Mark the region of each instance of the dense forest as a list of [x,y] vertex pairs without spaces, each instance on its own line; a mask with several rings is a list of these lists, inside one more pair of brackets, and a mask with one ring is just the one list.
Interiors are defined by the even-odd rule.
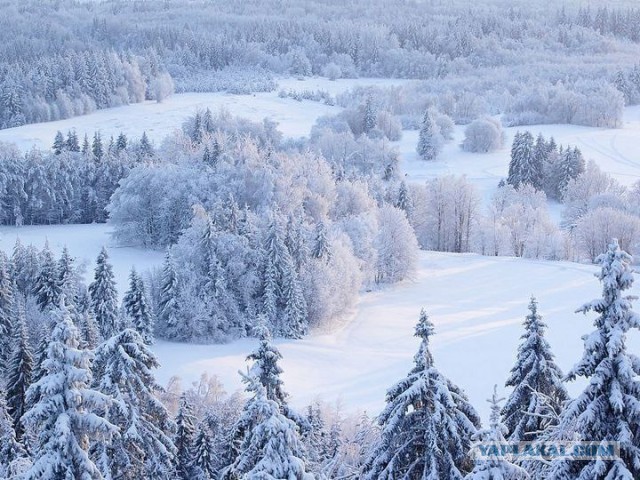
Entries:
[[174,91],[227,91],[239,94],[276,89],[275,75],[344,77],[371,76],[422,80],[419,97],[432,98],[449,114],[466,123],[481,113],[506,113],[510,124],[531,124],[543,121],[616,127],[620,120],[620,109],[624,102],[637,103],[640,98],[640,77],[637,66],[640,11],[631,4],[618,6],[551,6],[540,8],[534,3],[488,2],[470,8],[465,2],[396,2],[393,6],[381,0],[367,3],[365,16],[359,2],[254,2],[150,1],[114,2],[5,1],[0,28],[0,128],[64,118],[107,107],[153,99],[160,100]]

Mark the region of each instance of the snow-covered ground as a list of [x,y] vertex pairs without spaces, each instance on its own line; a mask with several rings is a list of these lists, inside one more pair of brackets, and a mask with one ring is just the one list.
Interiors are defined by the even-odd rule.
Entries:
[[[436,365],[448,376],[467,391],[472,402],[486,419],[488,410],[485,400],[496,383],[501,390],[513,364],[530,295],[538,297],[540,312],[549,324],[549,340],[562,368],[569,369],[579,358],[582,351],[581,336],[592,330],[592,317],[573,312],[584,303],[600,295],[600,285],[593,275],[597,267],[563,262],[536,261],[504,257],[488,257],[429,252],[421,252],[418,274],[414,280],[383,291],[363,294],[352,318],[341,328],[329,334],[312,334],[300,341],[275,341],[283,355],[283,378],[293,404],[302,407],[318,397],[331,402],[339,400],[347,410],[364,409],[375,414],[382,408],[386,389],[405,375],[411,366],[419,342],[412,335],[421,307],[426,308],[437,330],[432,342]],[[246,365],[244,358],[257,345],[255,340],[244,340],[225,345],[183,345],[159,341],[154,348],[163,366],[159,374],[160,381],[166,381],[172,375],[180,375],[187,385],[205,371],[218,375],[229,392],[242,387],[237,371]],[[640,352],[640,338],[633,336],[630,349]],[[569,387],[576,394],[582,383],[577,381]]]
[[103,139],[108,140],[110,136],[116,137],[121,131],[130,138],[139,139],[145,131],[150,140],[158,144],[175,130],[180,128],[183,122],[198,110],[209,108],[214,112],[223,108],[234,115],[258,121],[268,118],[279,124],[279,129],[289,137],[296,138],[308,135],[317,117],[338,113],[341,108],[307,100],[299,101],[289,98],[279,98],[279,90],[297,91],[322,89],[334,95],[359,85],[396,85],[408,82],[407,80],[393,79],[341,79],[334,81],[319,78],[306,80],[284,79],[279,81],[279,87],[276,91],[249,95],[236,95],[224,93],[188,93],[172,95],[159,104],[153,101],[100,110],[84,116],[51,122],[32,124],[9,129],[0,130],[0,141],[16,143],[23,151],[34,147],[50,149],[57,131],[66,132],[75,129],[80,139],[86,134],[91,138],[96,131],[100,131]]
[[[418,272],[414,279],[381,291],[364,293],[353,314],[338,328],[330,333],[314,333],[299,341],[276,340],[283,354],[284,380],[294,405],[302,407],[318,397],[330,402],[340,401],[347,411],[365,409],[374,414],[384,405],[385,390],[409,371],[418,342],[412,335],[421,307],[426,309],[435,325],[437,334],[432,343],[436,362],[443,372],[467,391],[472,401],[485,417],[488,412],[484,402],[494,384],[502,386],[513,363],[529,298],[533,293],[538,298],[540,311],[549,324],[549,339],[561,366],[566,369],[579,359],[582,349],[581,335],[590,331],[593,317],[572,313],[583,303],[600,295],[600,286],[594,276],[597,267],[570,263],[430,252],[421,252]],[[87,266],[86,278],[90,279],[95,259],[102,245],[108,245],[120,294],[126,289],[128,271],[133,264],[139,271],[160,266],[163,253],[115,245],[110,236],[111,227],[107,225],[49,226],[0,227],[0,248],[10,253],[18,235],[24,244],[44,245],[46,240],[57,254],[65,244],[79,261]],[[246,367],[245,358],[256,346],[256,340],[246,339],[223,345],[188,345],[159,341],[154,348],[162,365],[157,377],[163,384],[173,375],[181,376],[186,386],[205,372],[217,375],[230,392],[242,387],[237,371]],[[631,350],[640,351],[640,338],[633,336]]]
[[[421,307],[426,308],[437,328],[432,347],[438,367],[467,391],[473,403],[487,417],[486,401],[494,383],[502,386],[512,365],[530,295],[537,295],[541,312],[550,325],[549,339],[563,369],[570,368],[582,352],[581,335],[591,330],[592,318],[573,313],[580,305],[601,293],[592,265],[422,252],[417,278],[386,290],[364,294],[351,317],[338,329],[330,333],[315,333],[300,341],[277,341],[283,355],[284,379],[293,404],[301,407],[319,396],[328,401],[340,400],[347,409],[366,409],[375,415],[383,405],[385,389],[408,372],[418,343],[412,334]],[[160,104],[148,103],[100,111],[84,117],[0,131],[0,141],[14,141],[22,148],[49,146],[57,130],[66,131],[74,127],[80,134],[100,130],[105,138],[123,132],[136,138],[145,130],[156,143],[198,108],[227,108],[231,113],[257,120],[267,117],[279,122],[281,130],[289,137],[307,135],[317,116],[336,112],[340,109],[313,102],[279,98],[276,92],[246,96],[219,94],[177,94]],[[126,277],[132,264],[141,271],[161,264],[163,253],[113,245],[107,225],[0,228],[0,247],[9,252],[18,234],[24,242],[42,246],[47,238],[51,247],[59,252],[65,243],[73,255],[86,264],[89,277],[101,245],[111,246],[110,250],[120,292],[126,288]],[[640,178],[640,156],[636,153],[640,132],[640,107],[626,108],[624,127],[616,130],[559,125],[525,127],[533,132],[555,137],[557,143],[575,145],[623,184],[629,185]],[[489,197],[500,178],[506,176],[511,141],[518,128],[509,128],[504,149],[490,154],[471,154],[460,151],[464,128],[457,127],[454,141],[446,146],[438,162],[423,163],[414,155],[418,132],[407,132],[397,145],[402,155],[402,168],[409,181],[423,181],[438,175],[464,174],[477,185],[484,198]],[[240,388],[238,370],[244,368],[246,355],[255,347],[255,340],[243,340],[224,345],[188,345],[160,342],[154,347],[163,365],[158,375],[161,383],[178,374],[187,382],[195,380],[204,372],[217,375],[229,391]],[[325,89],[334,94],[358,84],[395,83],[399,81],[336,81],[313,79],[302,82],[290,79],[281,83],[280,89]],[[631,337],[631,349],[640,352],[640,337]]]
[[131,267],[135,267],[140,273],[161,266],[164,256],[162,252],[118,245],[111,237],[112,226],[104,224],[95,224],[91,225],[63,225],[14,227],[0,226],[0,249],[10,255],[18,237],[24,246],[31,244],[41,249],[47,241],[54,254],[59,255],[66,244],[70,253],[76,260],[76,264],[85,266],[85,278],[89,283],[93,278],[93,272],[96,259],[102,247],[106,246],[113,266],[119,294],[122,296],[128,287],[128,277]]
[[625,108],[623,126],[619,129],[610,129],[586,127],[571,125],[539,125],[505,128],[506,141],[503,148],[495,152],[484,154],[463,152],[460,146],[464,138],[464,126],[457,126],[454,131],[454,140],[446,144],[438,160],[431,162],[425,162],[419,159],[416,152],[418,137],[418,131],[403,132],[403,139],[395,145],[401,154],[402,162],[401,168],[409,181],[420,182],[440,176],[465,174],[476,186],[485,200],[490,197],[499,181],[507,176],[510,157],[510,150],[513,138],[518,131],[530,130],[536,137],[539,132],[548,139],[553,136],[558,144],[576,146],[580,149],[587,160],[595,160],[602,170],[609,173],[622,184],[628,186],[640,180],[640,154],[637,147],[640,136],[640,106]]

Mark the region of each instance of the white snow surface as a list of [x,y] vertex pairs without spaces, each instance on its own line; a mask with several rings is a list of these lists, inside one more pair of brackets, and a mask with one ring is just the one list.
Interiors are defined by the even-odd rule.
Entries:
[[[567,371],[582,355],[581,336],[593,329],[593,316],[573,313],[582,304],[600,295],[600,285],[594,276],[597,266],[466,254],[421,252],[419,268],[414,279],[381,291],[364,293],[354,311],[329,333],[316,331],[301,341],[275,341],[283,355],[284,381],[294,406],[301,407],[319,397],[330,402],[339,401],[347,411],[364,409],[375,415],[382,409],[386,389],[409,372],[418,343],[412,333],[421,308],[425,307],[437,329],[432,344],[436,365],[465,391],[485,419],[489,416],[486,401],[495,383],[501,390],[514,362],[530,295],[538,297],[540,312],[549,325],[548,338],[560,366]],[[100,130],[104,138],[122,132],[137,138],[145,131],[155,143],[175,129],[198,108],[218,109],[221,105],[234,114],[257,120],[268,117],[278,122],[285,135],[292,137],[307,135],[317,116],[340,112],[339,108],[313,102],[279,98],[276,92],[242,96],[222,94],[176,94],[161,104],[147,103],[99,111],[87,116],[0,131],[0,141],[15,141],[24,150],[34,145],[49,148],[56,131],[75,128],[80,135]],[[465,174],[478,188],[484,200],[489,198],[500,178],[506,177],[511,140],[516,131],[525,129],[556,138],[556,143],[575,145],[623,184],[629,185],[640,179],[640,159],[637,155],[637,143],[640,136],[640,107],[626,108],[623,129],[603,129],[565,125],[543,125],[506,129],[505,148],[487,155],[461,152],[464,127],[456,127],[454,141],[447,144],[437,162],[421,162],[415,153],[418,132],[405,132],[402,140],[396,144],[402,155],[402,168],[408,181],[421,182],[440,175]],[[126,289],[128,272],[133,264],[140,271],[161,265],[163,253],[116,245],[109,235],[110,225],[68,225],[32,227],[0,227],[0,246],[9,253],[18,235],[24,244],[43,245],[46,239],[57,254],[66,243],[72,255],[87,266],[87,280],[92,274],[94,262],[102,245],[108,245],[120,294]],[[186,386],[205,372],[217,375],[229,392],[242,387],[238,370],[246,368],[245,357],[257,346],[256,340],[246,339],[223,345],[189,345],[158,341],[154,348],[162,364],[157,376],[163,384],[174,374],[182,377]],[[343,80],[308,79],[282,81],[278,90],[324,89],[333,94],[359,84],[397,85],[399,80]],[[629,340],[629,350],[640,353],[640,336],[632,334]],[[570,393],[576,394],[583,385],[582,381],[569,384]]]
[[[383,408],[386,389],[405,376],[411,367],[419,342],[412,334],[421,308],[425,308],[435,326],[436,334],[432,339],[432,349],[437,367],[454,382],[465,389],[474,405],[486,420],[489,414],[487,401],[495,383],[501,391],[513,365],[530,297],[534,293],[539,301],[539,311],[549,326],[548,337],[559,364],[565,372],[579,360],[583,347],[581,336],[593,330],[593,316],[573,313],[584,303],[600,295],[600,285],[594,275],[598,267],[564,262],[537,261],[507,257],[483,257],[478,255],[421,252],[418,274],[414,279],[385,290],[363,294],[355,312],[347,319],[342,327],[329,333],[314,333],[299,341],[275,340],[282,354],[283,379],[294,406],[303,407],[318,397],[331,402],[338,400],[348,412],[362,408],[375,415]],[[205,371],[217,375],[229,391],[242,387],[237,370],[245,367],[244,357],[256,347],[258,341],[246,339],[225,345],[183,345],[159,341],[154,348],[161,361],[160,380],[165,381],[172,375],[180,375],[187,385]],[[631,335],[630,351],[640,352],[640,335]],[[576,395],[585,384],[579,380],[568,385],[570,392]]]
[[164,256],[164,252],[120,245],[110,237],[113,227],[107,224],[93,224],[91,225],[60,225],[15,227],[9,226],[0,226],[0,248],[10,256],[18,237],[24,246],[32,244],[40,249],[47,243],[56,256],[59,256],[64,246],[68,247],[70,255],[75,258],[76,264],[84,267],[84,276],[87,284],[93,280],[95,262],[102,247],[106,245],[110,261],[113,265],[115,278],[120,299],[128,287],[128,276],[131,268],[135,267],[138,272],[145,272],[161,266]]

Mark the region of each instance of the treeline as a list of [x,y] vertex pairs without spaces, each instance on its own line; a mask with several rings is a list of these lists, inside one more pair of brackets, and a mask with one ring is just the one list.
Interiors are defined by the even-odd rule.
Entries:
[[[435,328],[423,309],[414,333],[421,341],[410,373],[387,391],[386,406],[373,424],[365,415],[349,423],[339,415],[327,416],[319,403],[309,406],[303,414],[290,407],[282,379],[281,354],[273,344],[263,315],[255,318],[254,331],[261,341],[248,358],[252,366],[242,375],[248,399],[226,395],[215,378],[204,377],[184,392],[176,379],[163,391],[153,377],[159,363],[150,348],[153,341],[152,323],[148,320],[143,282],[134,271],[120,311],[105,249],[99,255],[94,280],[87,290],[78,282],[73,261],[66,250],[56,262],[47,247],[40,252],[17,245],[11,259],[0,255],[0,327],[2,331],[0,374],[7,389],[0,391],[0,476],[13,479],[88,478],[144,478],[197,480],[271,478],[328,479],[427,477],[474,480],[486,479],[488,474],[515,479],[539,478],[547,480],[578,478],[597,467],[603,478],[633,478],[640,475],[636,454],[640,430],[638,406],[632,402],[625,408],[612,408],[610,403],[637,396],[639,371],[634,357],[625,349],[626,334],[637,327],[629,299],[622,294],[633,286],[632,260],[614,240],[598,259],[603,297],[587,303],[579,311],[596,311],[595,329],[585,340],[584,355],[565,377],[555,362],[535,298],[531,300],[515,362],[505,386],[511,389],[504,407],[494,388],[489,424],[485,428],[463,390],[436,368],[430,346]],[[475,445],[532,442],[534,447],[575,438],[593,442],[618,442],[620,450],[617,458],[512,458],[498,453],[481,456],[474,452]],[[583,390],[576,398],[569,397],[564,383],[579,376],[587,380]],[[26,251],[31,250],[41,261],[38,275],[24,271]],[[38,331],[26,327],[39,314]],[[19,285],[17,279],[27,279],[32,286]]]
[[0,144],[0,223],[7,225],[21,225],[105,222],[108,215],[106,208],[119,182],[137,164],[151,161],[153,157],[153,148],[145,134],[140,140],[129,140],[123,133],[116,139],[105,141],[97,131],[92,138],[79,139],[74,131],[68,131],[65,137],[60,131],[53,140],[53,151],[31,150],[23,154],[12,144]]
[[147,99],[161,100],[173,92],[173,83],[169,75],[163,71],[154,59],[110,50],[98,49],[94,50],[57,52],[50,57],[41,57],[30,62],[20,61],[13,63],[6,61],[0,62],[0,128],[10,128],[28,123],[47,122],[87,114],[99,109],[141,102]]
[[[572,10],[554,15],[527,5],[505,11],[492,6],[470,8],[462,3],[416,5],[404,2],[377,2],[366,6],[332,1],[324,5],[274,2],[252,5],[218,2],[204,4],[95,2],[50,4],[11,1],[6,7],[0,37],[0,126],[13,126],[28,122],[50,120],[114,105],[154,98],[159,100],[172,91],[172,80],[178,91],[225,91],[244,93],[276,89],[273,75],[321,75],[336,79],[366,76],[425,80],[422,97],[436,96],[467,123],[484,113],[509,112],[511,124],[539,123],[541,119],[599,126],[619,125],[621,98],[615,97],[614,79],[602,72],[630,68],[637,60],[636,44],[611,37],[608,30],[585,21],[592,16]],[[608,10],[607,18],[625,19],[625,30],[635,24],[636,13]],[[469,118],[465,113],[468,108],[481,111]],[[160,25],[158,18],[173,19]]]

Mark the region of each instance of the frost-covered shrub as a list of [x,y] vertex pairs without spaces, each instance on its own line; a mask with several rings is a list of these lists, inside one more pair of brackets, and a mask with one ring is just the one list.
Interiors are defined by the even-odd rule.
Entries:
[[465,139],[462,144],[462,149],[469,152],[474,152],[487,153],[501,148],[504,143],[505,137],[500,120],[490,117],[484,117],[475,120],[465,128]]

